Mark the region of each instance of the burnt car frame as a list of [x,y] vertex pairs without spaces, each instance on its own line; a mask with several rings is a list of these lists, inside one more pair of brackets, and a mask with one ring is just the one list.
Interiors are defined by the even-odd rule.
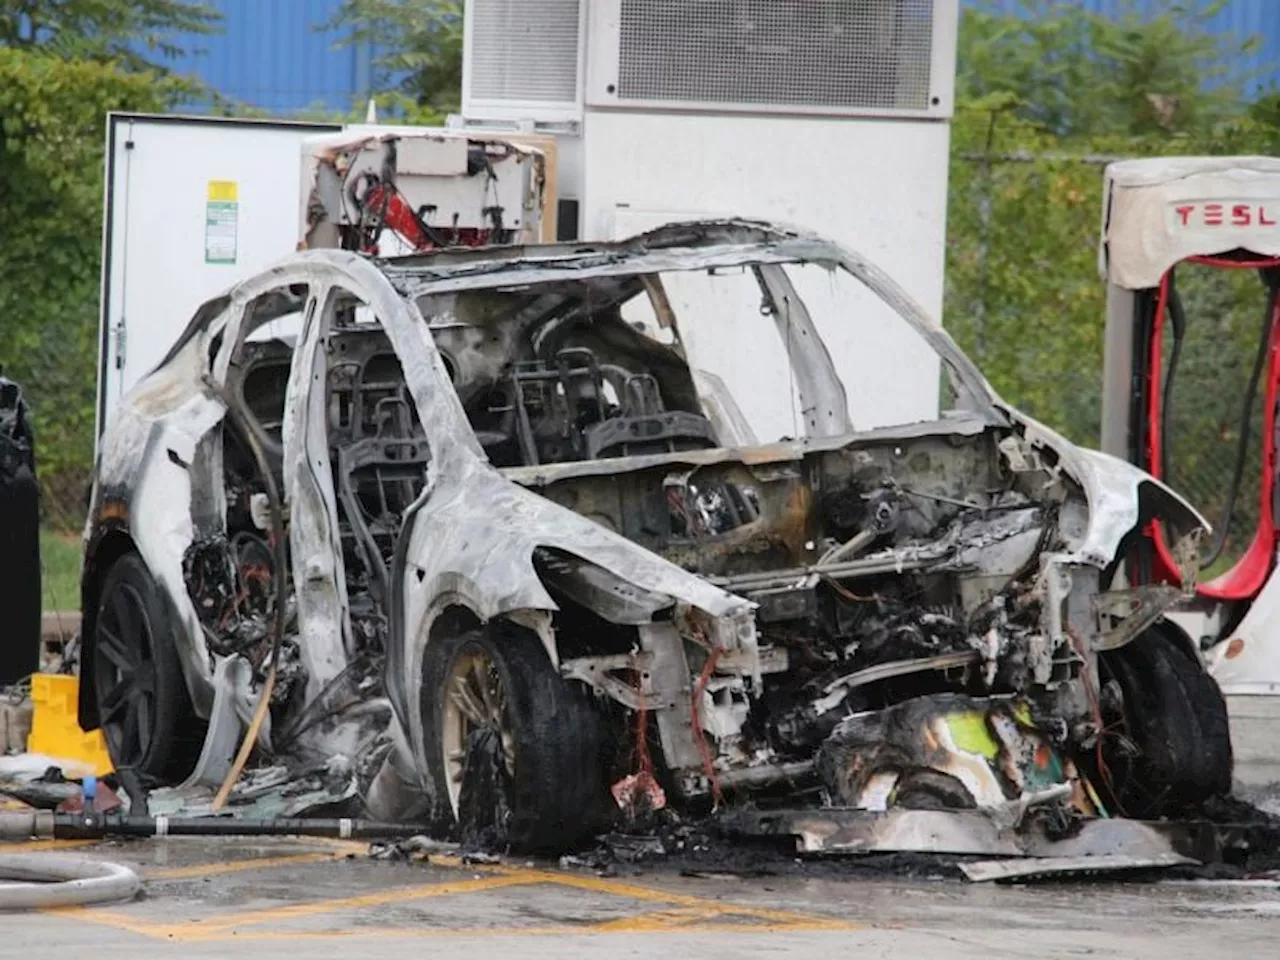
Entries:
[[[624,242],[452,250],[379,262],[341,251],[301,252],[203,306],[163,362],[124,399],[102,440],[85,545],[81,725],[104,728],[113,759],[151,782],[213,787],[236,773],[235,748],[251,736],[261,758],[341,767],[368,812],[450,825],[468,817],[483,763],[504,789],[504,835],[521,846],[570,844],[624,808],[752,797],[760,802],[967,808],[1025,802],[1036,791],[1017,750],[1063,758],[1051,801],[1144,814],[1169,812],[1230,787],[1231,761],[1223,704],[1186,637],[1161,615],[1184,596],[1175,585],[1126,586],[1122,560],[1141,526],[1160,522],[1190,569],[1205,523],[1181,497],[1129,464],[1076,446],[1004,403],[944,330],[872,262],[823,238],[768,223],[725,221],[671,225]],[[843,380],[787,269],[811,264],[860,282],[938,355],[953,404],[938,419],[854,431]],[[796,437],[760,445],[721,382],[690,367],[664,278],[739,269],[759,286],[760,314],[775,326],[801,413]],[[938,746],[936,721],[970,712],[1001,748]],[[643,332],[622,317],[621,304],[647,301],[662,330]],[[289,316],[294,339],[272,331]]]

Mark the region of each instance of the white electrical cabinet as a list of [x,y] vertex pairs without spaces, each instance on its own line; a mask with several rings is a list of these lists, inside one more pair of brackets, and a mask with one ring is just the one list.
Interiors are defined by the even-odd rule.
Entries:
[[117,400],[161,360],[201,303],[235,283],[294,251],[298,242],[301,146],[305,138],[341,129],[334,125],[230,120],[196,117],[111,114],[107,124],[107,162],[97,421],[98,436]]

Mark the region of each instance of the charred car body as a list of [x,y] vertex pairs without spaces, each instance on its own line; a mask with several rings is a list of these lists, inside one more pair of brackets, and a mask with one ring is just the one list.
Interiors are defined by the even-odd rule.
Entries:
[[[1045,800],[1090,812],[1166,813],[1230,787],[1231,757],[1222,702],[1186,639],[1160,615],[1183,596],[1177,586],[1124,587],[1123,556],[1140,529],[1159,522],[1190,568],[1204,520],[1166,487],[1122,461],[1080,449],[1003,403],[946,334],[870,262],[828,241],[765,223],[676,224],[619,244],[492,248],[374,261],[340,251],[302,252],[202,308],[167,358],[128,397],[103,439],[86,542],[81,725],[104,728],[114,760],[158,782],[216,785],[233,773],[235,747],[252,736],[260,755],[338,771],[376,815],[464,820],[484,751],[506,787],[510,840],[530,847],[568,844],[622,806],[735,799],[862,808],[980,808]],[[801,266],[860,282],[941,359],[946,410],[937,419],[855,431],[843,382],[793,279]],[[690,360],[677,286],[726,271],[746,281],[787,365],[795,434],[763,445],[722,381]],[[625,312],[639,302],[656,322],[642,330]]]

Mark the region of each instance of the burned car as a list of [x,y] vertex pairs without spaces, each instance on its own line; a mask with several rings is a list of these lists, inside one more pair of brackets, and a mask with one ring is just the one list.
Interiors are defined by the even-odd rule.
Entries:
[[[125,398],[102,440],[86,540],[80,724],[104,729],[114,763],[151,783],[227,788],[247,758],[339,773],[369,813],[450,826],[501,794],[505,837],[525,848],[566,846],[626,810],[735,804],[962,810],[1054,803],[1092,814],[1171,814],[1230,786],[1231,756],[1223,702],[1187,637],[1162,617],[1186,587],[1125,584],[1125,554],[1142,529],[1158,523],[1190,572],[1205,523],[1177,494],[1128,464],[1075,446],[1003,402],[945,332],[872,263],[830,241],[766,223],[676,223],[623,242],[450,250],[382,261],[336,251],[303,251],[203,306],[163,362]],[[919,362],[942,388],[905,405],[872,381],[902,377]]]

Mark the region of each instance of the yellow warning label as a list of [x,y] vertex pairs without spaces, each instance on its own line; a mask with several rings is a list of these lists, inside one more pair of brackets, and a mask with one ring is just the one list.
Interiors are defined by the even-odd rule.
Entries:
[[210,180],[208,184],[207,200],[213,202],[236,202],[238,198],[238,186],[236,181],[230,181]]

